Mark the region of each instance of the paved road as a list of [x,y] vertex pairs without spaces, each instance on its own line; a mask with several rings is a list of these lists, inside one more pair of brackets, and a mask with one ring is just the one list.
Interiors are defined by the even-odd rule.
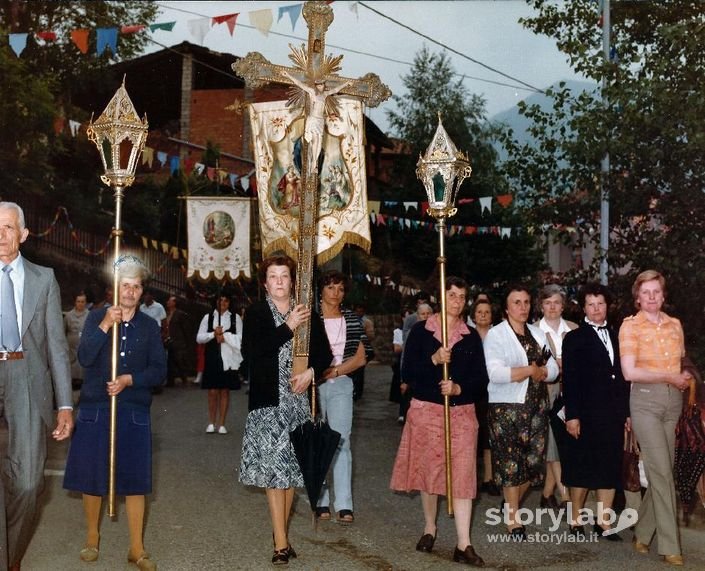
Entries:
[[[195,387],[177,387],[155,397],[152,410],[154,441],[154,493],[150,503],[144,542],[162,571],[202,571],[271,569],[271,534],[265,497],[262,491],[243,487],[235,481],[246,408],[245,391],[233,392],[228,435],[206,435],[206,394]],[[443,514],[439,518],[438,538],[433,554],[418,553],[413,549],[423,527],[419,498],[393,494],[387,488],[400,431],[396,421],[396,405],[387,402],[390,368],[372,364],[368,369],[365,396],[356,406],[353,432],[355,523],[348,528],[331,522],[313,527],[305,494],[297,496],[290,537],[300,556],[290,564],[291,569],[380,570],[448,570],[462,568],[450,560],[455,543],[453,521]],[[61,489],[61,476],[67,446],[52,443],[47,468],[47,486],[38,530],[23,563],[24,571],[58,571],[69,570],[104,571],[130,568],[126,562],[128,543],[124,505],[121,501],[116,522],[103,518],[100,560],[94,564],[81,563],[77,557],[84,538],[81,500]],[[485,524],[485,511],[498,505],[497,497],[483,497],[476,502],[472,534],[475,548],[484,558],[488,568],[508,570],[531,569],[621,570],[639,567],[640,571],[665,568],[656,554],[640,555],[633,552],[629,543],[631,533],[623,532],[625,543],[558,544],[489,545],[487,535],[498,529]],[[705,511],[700,507],[689,529],[681,529],[687,569],[705,569]],[[524,505],[532,509],[538,502],[539,492],[533,491]],[[547,524],[527,526],[529,532],[547,532]]]

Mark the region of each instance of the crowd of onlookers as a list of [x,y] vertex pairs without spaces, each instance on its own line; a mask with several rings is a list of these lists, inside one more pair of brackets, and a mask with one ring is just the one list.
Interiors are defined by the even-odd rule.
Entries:
[[[503,496],[501,508],[508,531],[515,541],[526,541],[526,530],[516,515],[530,487],[541,488],[540,508],[567,512],[570,534],[581,539],[589,532],[606,541],[623,541],[610,525],[607,513],[613,507],[616,492],[623,492],[623,460],[625,443],[636,440],[648,485],[645,494],[625,492],[627,503],[639,509],[633,542],[635,551],[646,554],[655,536],[658,552],[668,564],[683,565],[678,532],[674,464],[676,425],[682,411],[684,395],[699,374],[685,356],[684,336],[679,320],[662,311],[667,291],[664,277],[652,269],[638,274],[632,289],[635,312],[616,327],[607,319],[612,300],[609,288],[597,283],[584,284],[571,306],[581,308],[572,321],[563,317],[569,303],[564,289],[554,284],[543,286],[536,295],[522,284],[509,287],[495,308],[482,292],[459,315],[451,304],[446,308],[451,354],[445,353],[439,339],[419,343],[439,326],[425,294],[418,295],[416,311],[405,316],[403,326],[393,332],[395,355],[390,399],[399,402],[399,422],[405,424],[391,485],[398,491],[421,490],[425,528],[416,550],[431,551],[435,540],[435,498],[445,488],[438,479],[441,435],[434,435],[430,412],[444,393],[456,398],[454,413],[472,403],[478,425],[452,454],[478,449],[483,464],[479,492]],[[472,351],[459,341],[473,338],[472,327],[481,343],[483,362],[470,372],[461,372],[458,360],[465,360],[470,368]],[[460,529],[454,560],[476,565],[483,564]],[[446,362],[456,367],[452,388],[444,392],[437,365]],[[588,491],[595,490],[597,502],[596,519],[586,522],[581,517]],[[419,450],[436,442],[435,456],[425,457]],[[474,481],[474,465],[457,468]],[[446,294],[468,286],[448,283]],[[430,390],[429,379],[440,382],[441,390]],[[451,422],[455,430],[464,422],[460,419]],[[475,498],[474,489],[459,497]],[[467,507],[461,503],[461,513],[465,521]],[[459,395],[473,394],[463,403]]]

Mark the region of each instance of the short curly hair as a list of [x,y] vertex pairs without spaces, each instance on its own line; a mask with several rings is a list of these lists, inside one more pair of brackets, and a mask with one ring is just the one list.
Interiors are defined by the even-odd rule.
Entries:
[[270,266],[285,266],[289,269],[292,282],[294,285],[296,277],[296,264],[292,258],[286,255],[276,255],[265,258],[260,265],[258,272],[258,277],[260,284],[264,286],[266,284],[267,272]]
[[578,298],[579,307],[584,308],[586,296],[591,295],[596,297],[602,295],[607,305],[609,306],[612,300],[612,296],[608,288],[604,285],[598,282],[589,282],[582,287],[579,291]]

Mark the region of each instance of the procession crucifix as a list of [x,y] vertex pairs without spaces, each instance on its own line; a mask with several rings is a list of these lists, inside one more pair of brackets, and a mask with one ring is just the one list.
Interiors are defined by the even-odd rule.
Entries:
[[[256,88],[269,83],[279,83],[292,86],[287,104],[291,108],[301,108],[305,126],[302,141],[301,195],[299,199],[298,238],[298,252],[296,282],[296,302],[311,307],[313,274],[317,232],[319,169],[319,162],[326,125],[326,118],[337,115],[336,95],[345,95],[360,98],[368,107],[375,107],[391,96],[391,91],[375,74],[369,73],[359,79],[349,79],[337,75],[343,56],[325,55],[325,34],[333,19],[333,10],[326,2],[314,1],[304,3],[303,14],[308,26],[308,45],[299,47],[290,46],[292,52],[289,57],[295,66],[289,67],[272,64],[258,52],[252,52],[232,65],[233,70],[244,79],[249,87]],[[305,370],[308,356],[310,325],[296,329],[294,341],[294,373]]]

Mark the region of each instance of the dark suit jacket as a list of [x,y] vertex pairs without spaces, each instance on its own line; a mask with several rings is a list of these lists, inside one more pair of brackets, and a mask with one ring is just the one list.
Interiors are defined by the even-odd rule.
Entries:
[[593,327],[583,321],[579,328],[568,333],[563,340],[563,395],[565,406],[566,420],[579,419],[581,423],[581,438],[587,443],[614,437],[621,440],[624,421],[629,415],[629,398],[630,384],[624,380],[621,368],[618,336],[609,328],[610,337],[614,351],[614,363],[610,362],[609,355],[602,341]]
[[30,397],[47,424],[51,426],[56,422],[53,413],[53,397],[55,397],[57,407],[72,406],[72,393],[69,350],[64,332],[59,287],[52,269],[37,265],[23,258],[24,273],[25,271],[21,337],[24,358],[16,364],[29,383]]

